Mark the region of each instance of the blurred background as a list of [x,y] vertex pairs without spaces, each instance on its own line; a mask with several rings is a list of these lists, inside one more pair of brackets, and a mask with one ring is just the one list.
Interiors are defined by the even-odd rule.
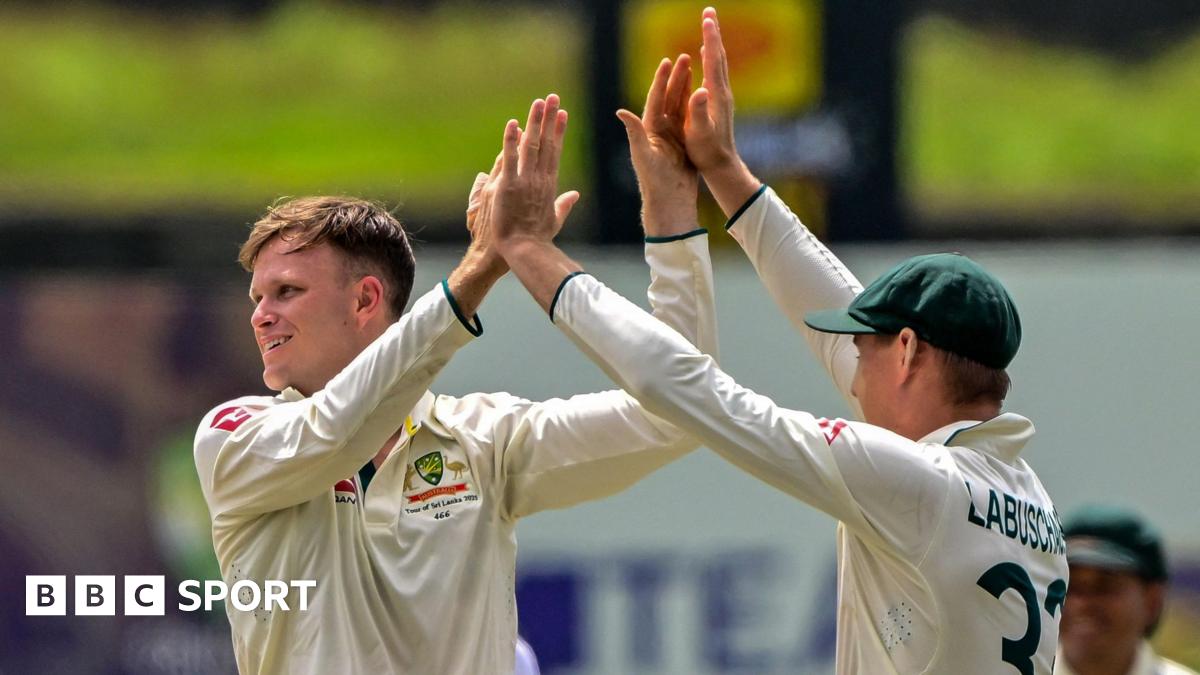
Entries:
[[[47,2],[0,2],[0,467],[9,487],[0,492],[0,673],[233,673],[225,612],[171,613],[164,617],[24,617],[24,574],[165,574],[169,580],[219,578],[190,451],[199,416],[222,399],[264,391],[236,251],[250,224],[278,197],[326,193],[366,196],[391,205],[419,239],[417,293],[440,281],[466,246],[461,212],[474,174],[491,166],[506,119],[523,118],[533,98],[557,91],[572,114],[561,182],[585,194],[566,231],[568,251],[629,298],[645,295],[636,192],[617,106],[639,110],[654,65],[661,56],[698,51],[701,2],[632,0],[595,2],[162,0]],[[979,259],[1010,285],[1027,331],[1008,408],[1033,418],[1040,432],[1026,452],[1064,514],[1089,501],[1133,505],[1165,532],[1173,572],[1169,616],[1154,640],[1162,653],[1200,667],[1200,539],[1194,422],[1200,366],[1192,345],[1200,326],[1200,15],[1193,0],[983,1],[743,0],[719,4],[738,105],[738,145],[749,162],[865,281],[912,253],[957,249]],[[521,627],[549,673],[832,673],[834,602],[834,521],[752,480],[702,449],[612,499],[522,521],[518,587]],[[714,249],[724,366],[744,383],[788,405],[833,417],[848,413],[785,320],[778,316],[706,195],[701,210]],[[607,388],[609,382],[556,332],[513,279],[505,279],[481,309],[488,332],[449,366],[433,389],[446,394],[506,390],[535,399]]]

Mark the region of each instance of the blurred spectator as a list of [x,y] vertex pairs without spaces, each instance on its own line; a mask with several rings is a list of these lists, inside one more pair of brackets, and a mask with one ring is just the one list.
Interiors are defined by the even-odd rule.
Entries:
[[1070,578],[1060,631],[1060,647],[1055,670],[1056,675],[1197,675],[1194,671],[1156,655],[1148,641],[1163,615],[1167,582],[1167,568],[1163,545],[1159,534],[1135,512],[1113,506],[1088,506],[1073,514],[1064,522]]

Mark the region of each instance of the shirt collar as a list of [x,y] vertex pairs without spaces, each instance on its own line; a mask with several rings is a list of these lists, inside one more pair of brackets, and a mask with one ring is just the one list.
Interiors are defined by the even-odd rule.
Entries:
[[1008,463],[1015,461],[1026,443],[1031,439],[1035,432],[1032,422],[1023,416],[1012,413],[1004,413],[985,421],[960,421],[949,424],[926,435],[919,442],[966,447],[992,455]]
[[[1132,666],[1127,675],[1159,675],[1156,655],[1148,642],[1143,640],[1139,647]],[[1067,662],[1063,654],[1061,643],[1056,654],[1055,675],[1075,675],[1074,671]]]
[[1130,675],[1159,675],[1159,660],[1148,641],[1143,640],[1139,647]]
[[409,415],[405,420],[403,437],[409,437],[417,432],[417,430],[426,425],[433,420],[433,410],[436,399],[436,396],[427,390],[413,408]]

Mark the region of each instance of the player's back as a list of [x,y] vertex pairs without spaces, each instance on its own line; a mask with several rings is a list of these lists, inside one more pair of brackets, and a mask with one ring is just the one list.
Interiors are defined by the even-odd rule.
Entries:
[[1019,457],[1007,462],[992,455],[962,447],[948,449],[962,475],[963,485],[959,492],[952,489],[947,501],[948,516],[943,531],[923,566],[945,622],[952,630],[935,660],[936,673],[1051,673],[1068,576],[1062,529],[1052,501],[1033,470]]
[[927,526],[909,531],[910,547],[855,534],[854,528],[843,525],[838,534],[841,556],[838,673],[920,673],[943,675],[1051,675],[1067,582],[1067,569],[1062,532],[1052,502],[1034,471],[1017,454],[1018,444],[993,443],[1007,432],[985,429],[1007,423],[998,417],[974,435],[969,430],[946,441],[951,445],[925,444],[922,455],[936,471],[915,484],[924,485],[918,494],[895,499],[894,508],[939,512],[938,517],[925,519]]

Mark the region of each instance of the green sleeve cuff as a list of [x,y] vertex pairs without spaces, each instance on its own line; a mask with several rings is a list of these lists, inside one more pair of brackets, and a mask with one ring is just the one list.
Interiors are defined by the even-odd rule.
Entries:
[[705,228],[699,228],[688,232],[680,234],[668,236],[646,236],[643,241],[648,244],[655,243],[665,243],[683,240],[708,233]]
[[476,337],[482,335],[483,330],[481,321],[477,313],[473,319],[473,323],[464,316],[457,302],[449,288],[447,279],[443,279],[441,284],[445,295],[456,317],[463,325],[469,333]]
[[765,191],[767,187],[764,183],[729,219],[725,226],[725,230],[727,231],[734,225],[737,220]]
[[551,321],[554,322],[554,311],[561,294],[567,283],[574,277],[585,274],[587,273],[581,270],[566,275],[557,288],[549,308],[549,316]]

